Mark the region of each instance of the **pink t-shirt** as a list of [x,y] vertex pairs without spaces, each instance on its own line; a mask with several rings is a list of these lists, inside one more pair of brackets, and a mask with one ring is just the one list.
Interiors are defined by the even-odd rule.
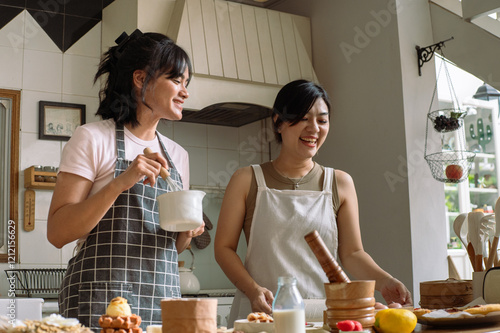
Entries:
[[[75,174],[90,180],[94,183],[89,194],[91,196],[102,188],[112,180],[114,176],[115,165],[117,157],[115,122],[109,119],[98,122],[88,123],[77,128],[68,143],[64,146],[59,171]],[[189,189],[189,161],[187,151],[178,144],[163,135],[159,135],[171,159],[181,176],[184,190]],[[126,159],[132,161],[137,155],[142,154],[145,148],[149,147],[155,152],[162,152],[162,149],[157,138],[150,141],[145,141],[140,139],[135,136],[126,128],[124,128],[125,140],[125,151]]]

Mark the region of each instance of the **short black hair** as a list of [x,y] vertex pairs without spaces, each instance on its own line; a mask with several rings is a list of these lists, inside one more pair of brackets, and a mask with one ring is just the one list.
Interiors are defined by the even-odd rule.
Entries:
[[187,68],[189,73],[188,84],[192,74],[192,66],[189,57],[185,51],[165,35],[158,33],[143,33],[139,32],[132,34],[133,38],[128,39],[118,45],[110,47],[101,61],[93,82],[107,73],[106,81],[99,93],[100,104],[96,114],[105,119],[112,119],[119,125],[130,124],[134,127],[139,124],[136,113],[137,105],[133,82],[133,73],[137,70],[143,70],[147,73],[141,92],[141,102],[147,105],[145,101],[145,92],[150,81],[166,74],[168,78],[174,78],[182,76]]
[[310,81],[301,79],[293,81],[283,86],[278,93],[273,106],[273,131],[277,142],[281,144],[282,138],[279,129],[283,122],[288,122],[292,126],[298,123],[307,114],[318,98],[322,98],[327,106],[329,114],[327,115],[330,117],[331,106],[329,98],[325,90],[319,85]]

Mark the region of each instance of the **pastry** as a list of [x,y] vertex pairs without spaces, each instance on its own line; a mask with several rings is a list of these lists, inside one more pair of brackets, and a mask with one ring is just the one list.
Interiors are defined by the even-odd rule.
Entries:
[[428,309],[416,308],[413,310],[414,314],[418,317],[416,318],[420,318],[425,314],[429,313],[433,310]]
[[[457,307],[442,309],[443,310],[450,314],[464,312],[468,313],[472,315],[486,315],[492,312],[500,312],[500,304],[486,304],[482,305],[478,305],[466,307]],[[413,312],[417,317],[418,319],[423,318],[424,315],[439,310],[424,309],[420,308],[416,308]]]
[[272,323],[273,321],[273,317],[263,312],[252,312],[247,316],[247,320],[250,322],[263,323]]
[[102,328],[101,333],[142,333],[142,329],[139,327],[141,323],[141,317],[135,314],[132,314],[130,306],[125,298],[117,297],[112,299],[107,308],[106,313],[99,318],[99,326]]
[[266,333],[274,332],[274,328],[273,317],[263,312],[251,312],[247,317],[247,319],[242,319],[234,321],[234,332],[257,333],[262,333],[262,332]]
[[487,304],[483,305],[478,305],[464,309],[462,310],[471,314],[478,314],[485,315],[491,312],[496,312],[500,311],[500,304]]
[[119,297],[115,297],[117,298],[113,298],[108,306],[106,311],[106,315],[114,317],[121,316],[128,316],[132,315],[130,306],[125,298]]

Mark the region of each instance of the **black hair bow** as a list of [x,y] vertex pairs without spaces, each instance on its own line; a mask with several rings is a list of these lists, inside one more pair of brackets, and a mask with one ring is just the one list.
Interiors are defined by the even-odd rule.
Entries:
[[129,41],[137,39],[143,36],[143,33],[138,29],[137,29],[129,35],[125,32],[122,33],[114,42],[118,45],[114,52],[115,56],[119,59],[122,55]]

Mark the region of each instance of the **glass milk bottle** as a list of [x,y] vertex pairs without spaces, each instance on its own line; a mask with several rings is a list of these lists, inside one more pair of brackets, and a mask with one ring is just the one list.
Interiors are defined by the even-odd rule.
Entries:
[[295,277],[278,277],[278,290],[276,294],[272,305],[274,322],[275,333],[305,333],[305,309],[304,302],[297,288],[296,283],[297,282]]

